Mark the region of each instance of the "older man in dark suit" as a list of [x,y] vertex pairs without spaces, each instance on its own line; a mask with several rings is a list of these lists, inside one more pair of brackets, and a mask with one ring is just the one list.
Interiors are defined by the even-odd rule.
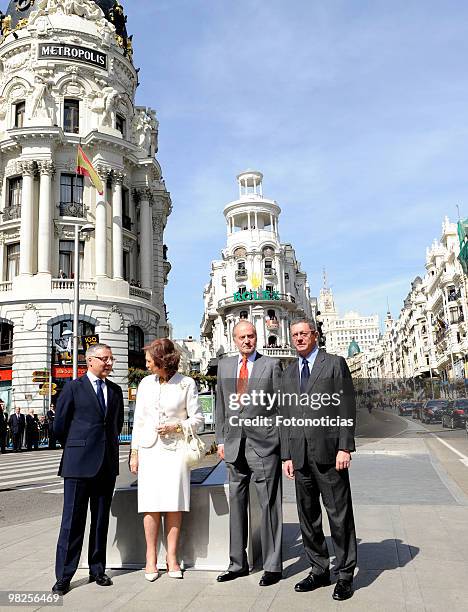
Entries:
[[56,583],[51,591],[62,596],[69,591],[71,580],[78,566],[83,542],[88,506],[90,506],[91,517],[88,552],[89,580],[101,586],[111,586],[113,581],[105,574],[107,536],[110,510],[115,483],[119,470],[119,446],[118,437],[123,426],[124,410],[122,390],[118,385],[108,380],[114,361],[110,347],[101,343],[89,348],[86,354],[88,370],[84,376],[66,384],[59,398],[53,426],[55,434],[63,449],[59,473],[64,479],[64,504],[56,557]]
[[13,443],[13,448],[14,452],[19,452],[21,451],[26,422],[25,417],[21,412],[21,407],[15,407],[15,412],[10,417],[8,423],[12,437]]
[[264,574],[260,580],[260,586],[268,586],[278,582],[282,575],[281,541],[282,537],[282,501],[280,447],[279,435],[275,420],[277,406],[273,399],[279,388],[281,371],[279,361],[256,353],[257,334],[254,326],[249,321],[241,321],[233,329],[233,340],[240,354],[233,357],[223,358],[220,362],[218,370],[216,417],[216,435],[219,456],[226,461],[229,477],[230,523],[230,564],[228,570],[217,577],[218,582],[226,582],[248,574],[249,569],[246,551],[247,541],[247,516],[250,480],[255,485],[262,510],[261,527],[261,538]]
[[3,401],[4,400],[0,400],[0,451],[2,454],[6,453],[7,432],[8,422],[7,416],[5,412],[5,405]]
[[[295,478],[297,504],[304,548],[311,567],[311,574],[294,586],[297,592],[311,591],[330,584],[329,555],[322,527],[320,496],[327,513],[336,557],[335,568],[339,576],[332,595],[335,600],[345,600],[352,596],[352,581],[356,564],[357,548],[348,470],[351,462],[351,454],[355,449],[354,437],[355,401],[351,376],[345,360],[341,357],[328,354],[317,347],[317,331],[314,323],[306,319],[298,319],[291,323],[291,336],[299,357],[283,372],[283,409],[290,422],[281,431],[283,467],[286,477]],[[289,408],[285,408],[287,398],[291,398]]]

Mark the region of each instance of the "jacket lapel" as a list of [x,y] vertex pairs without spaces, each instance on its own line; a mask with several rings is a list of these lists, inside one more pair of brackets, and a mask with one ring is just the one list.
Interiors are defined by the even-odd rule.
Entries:
[[313,367],[311,371],[309,380],[307,390],[310,391],[317,380],[324,366],[325,358],[325,354],[323,350],[319,350],[314,363]]
[[261,358],[264,356],[256,352],[256,357],[253,365],[251,374],[249,378],[248,391],[252,390],[251,386],[254,382],[259,380],[262,374],[266,367],[267,360]]

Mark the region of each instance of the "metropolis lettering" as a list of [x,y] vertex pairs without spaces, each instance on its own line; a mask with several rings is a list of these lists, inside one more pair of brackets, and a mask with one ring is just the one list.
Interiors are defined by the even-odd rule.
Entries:
[[61,44],[41,44],[39,47],[39,59],[44,59],[61,57],[67,59],[90,64],[103,69],[107,69],[107,55],[95,50],[73,45]]

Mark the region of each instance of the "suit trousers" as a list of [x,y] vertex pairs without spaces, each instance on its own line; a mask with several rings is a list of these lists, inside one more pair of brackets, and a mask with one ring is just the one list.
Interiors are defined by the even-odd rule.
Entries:
[[113,493],[115,485],[116,476],[111,473],[105,461],[103,466],[97,475],[92,478],[64,478],[64,502],[61,527],[57,546],[56,561],[56,579],[68,582],[71,580],[77,569],[81,554],[85,530],[87,514],[89,503],[91,516],[88,550],[88,562],[90,574],[99,575],[105,573],[108,525]]
[[232,463],[226,463],[229,476],[230,524],[230,561],[229,570],[237,572],[248,568],[247,552],[249,486],[252,479],[255,486],[261,510],[261,538],[263,565],[265,571],[282,572],[282,494],[281,465],[279,453],[261,457],[257,454],[248,439],[242,438],[237,459]]
[[13,448],[14,451],[18,451],[22,449],[23,432],[13,432],[12,434]]
[[328,516],[330,528],[336,559],[334,569],[338,574],[340,579],[351,580],[356,566],[357,558],[357,547],[350,486],[348,470],[337,470],[334,464],[317,464],[313,457],[313,453],[306,443],[306,455],[304,465],[301,469],[295,471],[296,494],[299,518],[304,548],[308,559],[311,565],[313,574],[319,575],[329,570],[329,555],[325,538],[322,527],[322,515],[320,501],[320,495]]

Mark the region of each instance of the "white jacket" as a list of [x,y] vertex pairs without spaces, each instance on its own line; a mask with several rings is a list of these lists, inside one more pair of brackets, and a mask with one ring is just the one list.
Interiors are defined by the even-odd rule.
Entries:
[[[189,430],[193,427],[194,433],[205,420],[199,402],[197,388],[195,382],[192,378],[176,373],[168,382],[161,385],[158,378],[154,375],[149,375],[143,379],[138,387],[131,446],[132,449],[152,447],[158,439],[157,429],[160,422],[170,424],[180,423],[184,430]],[[184,433],[172,433],[166,436],[161,437],[161,441],[167,449],[175,449],[178,442],[184,438]]]

